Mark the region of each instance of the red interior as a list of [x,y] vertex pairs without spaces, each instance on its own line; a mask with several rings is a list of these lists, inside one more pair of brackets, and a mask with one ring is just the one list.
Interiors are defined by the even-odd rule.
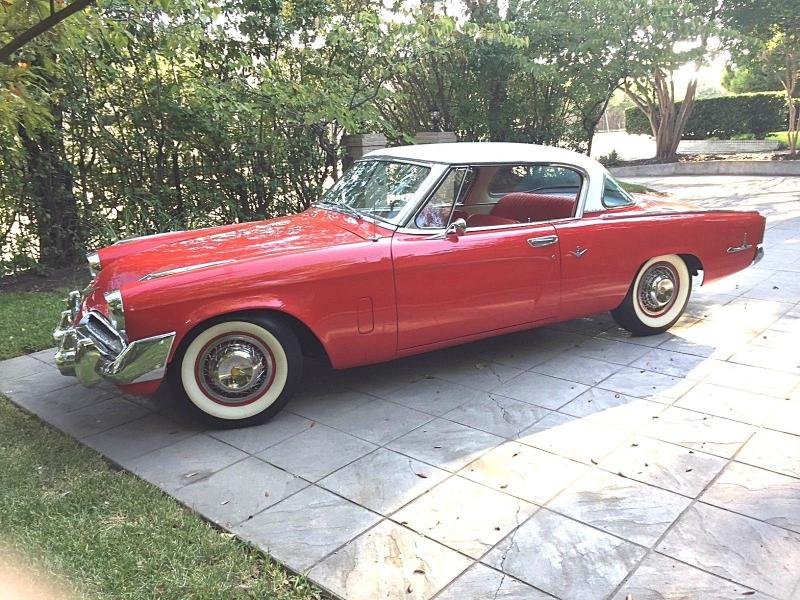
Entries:
[[491,210],[490,215],[520,222],[537,222],[571,217],[574,211],[575,203],[575,198],[551,195],[517,192],[504,195]]

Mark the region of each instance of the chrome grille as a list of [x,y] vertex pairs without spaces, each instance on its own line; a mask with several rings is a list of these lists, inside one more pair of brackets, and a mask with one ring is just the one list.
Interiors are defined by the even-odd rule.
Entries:
[[91,311],[82,321],[79,327],[82,334],[91,339],[95,344],[100,353],[109,358],[114,358],[124,350],[125,346],[125,342],[121,335],[100,314]]

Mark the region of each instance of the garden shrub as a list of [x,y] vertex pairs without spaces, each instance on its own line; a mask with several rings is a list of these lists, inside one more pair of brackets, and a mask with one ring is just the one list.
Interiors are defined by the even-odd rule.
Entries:
[[[768,132],[786,130],[788,126],[788,112],[784,92],[760,92],[710,98],[696,100],[684,131],[683,139],[728,139],[745,134],[752,134],[755,139],[764,139]],[[652,134],[648,120],[636,107],[626,109],[626,131],[631,134]],[[795,100],[800,104],[800,99]]]

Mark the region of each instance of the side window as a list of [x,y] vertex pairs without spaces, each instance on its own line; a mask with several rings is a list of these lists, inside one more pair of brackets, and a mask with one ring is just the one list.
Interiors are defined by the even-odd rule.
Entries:
[[615,181],[610,176],[605,176],[602,203],[607,208],[612,208],[626,206],[633,204],[634,202],[633,198]]
[[520,164],[497,167],[488,184],[488,203],[491,207],[487,214],[468,219],[468,224],[487,226],[506,224],[543,222],[570,218],[575,215],[583,183],[583,176],[576,169],[566,166],[547,164]]
[[447,227],[455,204],[462,202],[467,193],[473,179],[473,173],[471,169],[465,168],[459,168],[450,171],[416,216],[415,221],[415,227],[422,229],[441,229]]

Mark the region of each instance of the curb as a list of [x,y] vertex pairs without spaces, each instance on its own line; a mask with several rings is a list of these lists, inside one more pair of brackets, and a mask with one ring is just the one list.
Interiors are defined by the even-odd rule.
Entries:
[[730,175],[753,176],[800,176],[800,160],[794,161],[747,161],[722,160],[718,161],[711,161],[680,163],[668,163],[608,168],[613,175],[623,177],[650,176],[697,175]]

